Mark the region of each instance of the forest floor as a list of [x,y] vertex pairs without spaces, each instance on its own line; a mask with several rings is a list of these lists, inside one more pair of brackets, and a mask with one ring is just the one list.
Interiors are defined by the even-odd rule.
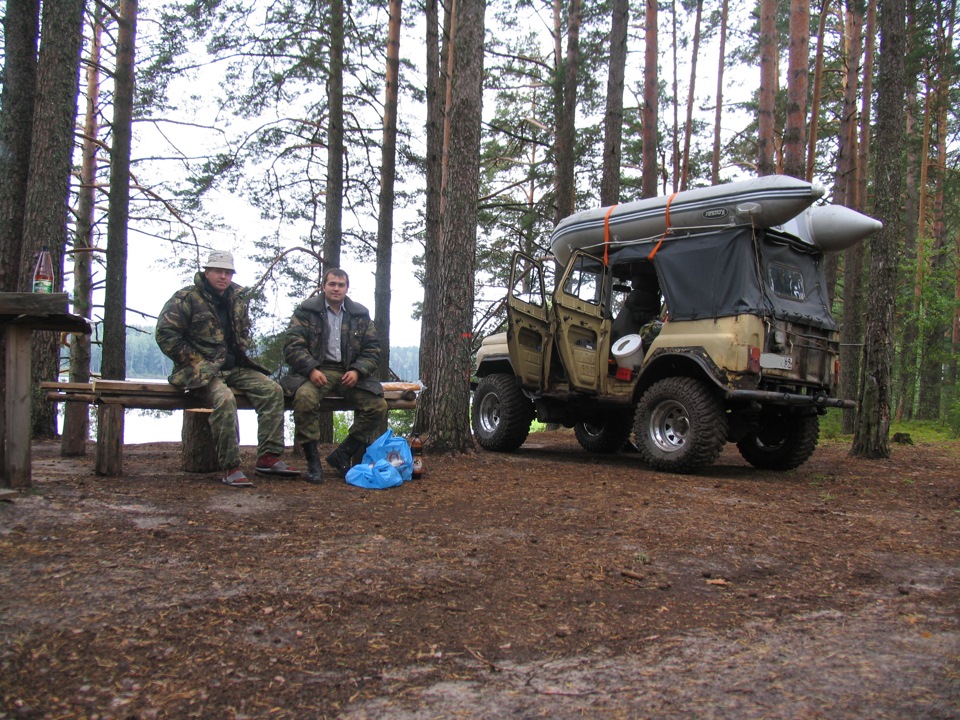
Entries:
[[516,454],[427,455],[425,477],[388,491],[361,490],[336,480],[317,487],[295,480],[257,479],[255,489],[229,489],[214,476],[181,473],[177,443],[126,446],[123,477],[94,477],[92,457],[63,459],[55,442],[34,445],[34,487],[0,506],[0,718],[195,718],[669,718],[830,718],[960,718],[960,442],[894,446],[891,460],[865,461],[848,457],[849,442],[826,441],[803,467],[785,474],[755,470],[729,446],[716,465],[695,476],[647,471],[633,455],[593,456],[580,449],[571,431],[534,434]]

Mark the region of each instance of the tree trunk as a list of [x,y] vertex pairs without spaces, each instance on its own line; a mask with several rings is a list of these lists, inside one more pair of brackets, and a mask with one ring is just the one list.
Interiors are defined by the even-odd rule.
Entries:
[[[37,77],[37,46],[39,34],[39,0],[7,0],[4,21],[4,60],[2,92],[0,96],[0,142],[7,152],[0,153],[0,292],[15,292],[19,290],[25,204]],[[5,382],[0,390],[0,437],[6,437]],[[0,369],[6,366],[5,337],[0,334]],[[6,445],[0,441],[0,468],[6,465]]]
[[723,92],[726,46],[729,0],[722,0],[720,15],[718,62],[718,70],[714,124],[713,151],[712,160],[711,179],[712,185],[720,184],[721,140],[722,112],[723,108]]
[[24,216],[37,85],[37,47],[39,31],[39,0],[7,0],[4,21],[4,72],[0,105],[0,140],[5,151],[0,154],[0,254],[0,291],[13,292],[20,290],[23,243]]
[[678,57],[678,48],[680,44],[678,33],[677,10],[676,0],[672,0],[672,54],[672,88],[673,122],[671,146],[672,160],[672,191],[679,191],[680,169],[680,153],[679,104]]
[[902,235],[901,199],[903,183],[903,160],[902,149],[905,138],[904,106],[905,88],[905,10],[903,0],[881,0],[879,7],[879,30],[881,39],[877,96],[877,143],[875,197],[875,213],[885,224],[872,241],[871,256],[871,278],[856,427],[851,454],[858,457],[889,458],[890,398],[898,241]]
[[641,198],[652,198],[658,194],[659,169],[658,154],[659,80],[658,75],[658,0],[647,0],[645,19],[645,58],[642,121],[642,165]]
[[[42,246],[50,248],[56,277],[54,285],[58,293],[63,287],[63,254],[65,249],[71,164],[77,107],[79,62],[82,40],[83,0],[62,0],[62,2],[43,4],[36,101],[30,152],[30,162],[24,212],[23,247],[20,268],[20,288],[31,288],[33,261]],[[59,334],[53,332],[35,333],[33,352],[34,380],[56,380],[59,369]],[[56,406],[44,401],[37,382],[33,390],[32,431],[33,437],[53,437],[56,433]]]
[[822,84],[824,64],[825,30],[830,0],[822,0],[818,25],[818,37],[815,64],[813,88],[811,95],[811,110],[807,154],[807,161],[805,177],[808,181],[812,181],[814,176],[819,119],[822,91]]
[[604,130],[604,146],[602,162],[602,175],[600,187],[600,201],[603,206],[615,205],[619,202],[623,120],[623,102],[625,67],[627,52],[627,33],[629,13],[629,0],[613,0],[610,39],[610,49]]
[[[106,379],[124,380],[126,375],[126,290],[127,268],[127,233],[129,214],[130,172],[137,10],[137,0],[121,0],[118,21],[117,45],[110,173],[110,193],[107,226],[107,262],[103,332],[102,376]],[[123,411],[122,406],[101,406],[98,413],[98,432],[100,436],[96,461],[96,473],[103,475],[122,475]],[[104,442],[104,428],[109,428],[109,442]]]
[[[330,268],[339,268],[341,264],[343,192],[344,182],[344,119],[343,96],[344,46],[344,8],[342,0],[330,0],[329,12],[330,24],[330,54],[327,93],[328,97],[327,142],[327,162],[323,256],[323,272]],[[329,438],[320,438],[325,442],[329,442]]]
[[693,130],[693,109],[695,98],[695,90],[697,67],[699,53],[703,0],[697,0],[693,42],[691,54],[691,68],[686,109],[686,118],[684,130],[684,140],[682,156],[682,167],[679,187],[681,191],[686,190],[688,186],[689,170],[689,160],[691,141]]
[[567,33],[567,48],[564,61],[557,68],[561,112],[557,119],[554,155],[556,159],[556,209],[554,219],[556,223],[573,213],[575,206],[575,160],[576,154],[573,150],[576,143],[577,76],[579,65],[579,40],[581,0],[571,0],[569,9]]
[[776,28],[776,0],[760,0],[760,10],[761,18],[759,43],[760,63],[760,85],[758,115],[758,146],[757,173],[760,177],[776,173],[775,154],[775,102],[778,84],[777,71],[778,42]]
[[790,7],[790,29],[787,86],[787,98],[784,140],[784,174],[802,179],[805,175],[805,135],[809,66],[809,33],[810,13],[809,0],[792,0]]
[[455,19],[457,43],[453,60],[451,103],[448,110],[450,125],[450,155],[458,160],[448,168],[449,181],[440,244],[441,264],[432,270],[436,279],[436,291],[433,296],[438,308],[433,315],[438,321],[438,353],[434,376],[427,379],[427,387],[443,390],[428,393],[426,399],[431,426],[426,446],[441,452],[464,452],[474,447],[469,425],[469,393],[471,333],[474,301],[474,281],[479,184],[479,162],[482,108],[483,47],[485,0],[459,0]]
[[917,275],[909,273],[910,263],[916,263],[917,251],[917,220],[919,216],[919,186],[920,160],[918,150],[916,107],[917,103],[917,80],[919,76],[915,47],[917,43],[916,32],[910,31],[907,35],[908,48],[906,77],[907,87],[906,118],[906,166],[904,177],[906,188],[904,195],[904,225],[902,249],[902,259],[908,261],[905,267],[901,262],[900,275],[900,285],[913,288],[914,292],[904,293],[905,301],[903,309],[899,313],[902,332],[899,343],[896,403],[896,420],[912,420],[917,382],[917,331],[920,307],[915,279]]
[[[73,291],[73,313],[88,319],[92,317],[92,262],[93,232],[95,217],[98,138],[99,126],[97,113],[100,87],[101,40],[103,31],[102,6],[96,4],[93,9],[89,63],[86,69],[86,105],[81,157],[80,182],[77,191],[77,216],[73,255],[74,286]],[[89,406],[82,403],[65,403],[61,448],[61,456],[82,456],[86,454],[86,444],[89,432]],[[74,334],[70,344],[70,382],[85,383],[90,380],[91,342],[90,335]]]
[[379,376],[381,380],[390,380],[390,314],[392,294],[391,283],[394,190],[396,162],[398,91],[399,75],[399,55],[402,8],[402,0],[390,0],[390,8],[385,85],[385,101],[383,121],[383,135],[377,247],[375,302],[375,317],[381,352],[379,364]]
[[[444,159],[443,144],[446,108],[445,104],[447,79],[441,71],[444,66],[440,43],[440,27],[437,0],[428,0],[425,7],[426,37],[426,77],[427,103],[425,176],[426,180],[424,259],[424,295],[420,342],[419,371],[421,379],[437,376],[437,368],[440,308],[435,296],[435,274],[440,267],[441,194],[444,172],[443,163]],[[413,429],[427,437],[432,423],[426,401],[433,390],[428,387],[422,393]],[[445,25],[450,23],[445,15]]]

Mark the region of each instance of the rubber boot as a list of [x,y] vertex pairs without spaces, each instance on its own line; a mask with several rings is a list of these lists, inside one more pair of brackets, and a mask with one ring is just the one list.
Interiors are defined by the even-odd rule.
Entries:
[[301,444],[307,463],[307,471],[305,479],[308,483],[315,484],[322,484],[324,480],[322,465],[320,458],[316,441]]
[[355,453],[363,447],[363,443],[352,435],[348,435],[347,437],[326,459],[329,464],[336,469],[341,477],[345,477],[347,472],[352,465],[352,459]]

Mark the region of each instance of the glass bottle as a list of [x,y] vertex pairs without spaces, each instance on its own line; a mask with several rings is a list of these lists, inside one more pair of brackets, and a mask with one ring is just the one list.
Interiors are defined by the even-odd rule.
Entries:
[[53,293],[54,278],[53,267],[51,255],[47,247],[42,247],[38,255],[33,275],[32,293]]

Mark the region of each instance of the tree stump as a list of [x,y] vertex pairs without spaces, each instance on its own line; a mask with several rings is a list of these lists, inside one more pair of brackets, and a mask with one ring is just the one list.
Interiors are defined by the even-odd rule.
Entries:
[[214,472],[220,469],[218,460],[216,447],[209,423],[210,410],[202,409],[186,409],[183,414],[182,435],[182,468],[185,472],[204,473]]
[[97,407],[97,424],[98,440],[95,461],[95,471],[97,475],[110,476],[118,476],[123,474],[122,452],[124,429],[124,409],[123,405],[105,404]]

